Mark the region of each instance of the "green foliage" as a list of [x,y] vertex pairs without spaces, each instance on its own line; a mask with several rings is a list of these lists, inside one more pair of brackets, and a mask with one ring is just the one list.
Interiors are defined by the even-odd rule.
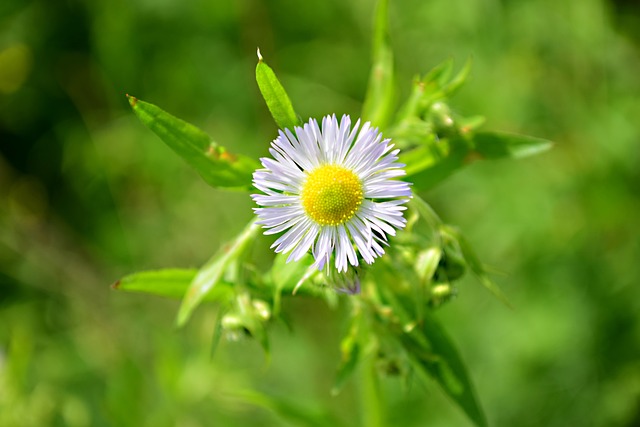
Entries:
[[[166,269],[162,270],[158,270],[139,272],[124,277],[112,285],[113,289],[129,292],[141,293],[155,295],[180,300],[184,298],[199,271],[195,269]],[[223,282],[219,282],[215,288],[206,293],[203,300],[216,301],[223,301],[227,299],[232,291],[232,284]]]
[[224,247],[216,254],[199,270],[197,274],[192,280],[182,302],[177,319],[177,325],[182,326],[186,323],[193,311],[203,300],[206,296],[210,294],[225,277],[225,274],[229,274],[228,281],[237,286],[242,285],[237,269],[240,267],[239,263],[250,242],[254,239],[260,228],[254,222],[250,222],[242,233],[231,243],[229,247]]
[[333,395],[339,394],[349,378],[353,375],[358,364],[363,356],[371,357],[371,354],[365,354],[365,349],[370,353],[370,343],[366,349],[367,343],[365,342],[367,335],[364,330],[365,313],[361,306],[357,304],[353,304],[354,309],[350,319],[350,326],[347,332],[341,341],[340,346],[341,360],[337,370],[335,381],[332,390]]
[[[372,299],[366,292],[361,298],[367,303],[354,311],[351,326],[341,345],[342,358],[332,393],[338,393],[361,363],[374,357],[375,349],[368,343],[386,340],[397,341],[404,359],[408,360],[415,370],[432,377],[477,426],[486,426],[487,422],[473,388],[470,378],[455,346],[429,311],[449,300],[454,292],[454,283],[462,278],[468,267],[483,285],[508,305],[507,298],[493,282],[463,236],[455,229],[442,223],[431,207],[416,194],[412,202],[417,221],[423,221],[424,227],[408,228],[402,253],[397,255],[392,249],[389,255],[400,272],[404,270],[406,279],[395,285],[393,294],[388,286],[394,274],[391,269],[380,276],[387,279],[365,280],[365,286],[378,289],[379,294]],[[376,125],[387,128],[403,151],[402,161],[406,162],[407,178],[418,192],[433,187],[467,164],[475,156],[490,159],[507,157],[520,158],[546,150],[551,144],[541,139],[500,133],[475,132],[480,121],[454,116],[446,99],[461,87],[470,72],[470,61],[452,78],[453,60],[448,60],[415,81],[409,99],[400,109],[393,124],[389,124],[393,110],[393,63],[387,28],[388,2],[383,0],[378,3],[375,22],[373,64],[362,115]],[[244,253],[260,228],[252,222],[228,247],[221,250],[192,277],[179,311],[177,325],[184,325],[198,305],[220,287],[221,282],[229,283],[237,290],[223,293],[227,298],[222,300],[224,315],[215,323],[214,348],[223,335],[236,337],[244,332],[257,340],[269,356],[269,344],[265,323],[272,315],[281,316],[281,294],[288,290],[296,291],[301,285],[314,286],[313,282],[346,282],[360,279],[356,277],[324,277],[312,268],[310,257],[289,266],[282,254],[278,255],[271,269],[261,276],[247,277],[242,273],[249,267]],[[142,120],[180,154],[206,176],[207,165],[199,162],[209,137],[194,127],[170,116],[156,107],[132,98],[131,105]],[[289,97],[271,68],[264,63],[259,52],[255,78],[269,110],[279,128],[292,130],[300,124]],[[178,285],[184,287],[184,274],[177,286],[172,276],[156,275],[130,276],[121,282],[130,290],[154,293],[175,293]],[[256,300],[251,291],[266,286],[272,288],[269,301]],[[379,325],[372,327],[363,326],[377,312]],[[378,413],[366,422],[378,424],[383,416]],[[391,313],[380,316],[381,308],[391,306]],[[368,398],[378,399],[380,394],[367,392]],[[264,316],[254,304],[264,304]],[[236,187],[243,187],[242,181],[234,181]],[[405,303],[413,298],[414,304]]]
[[[426,202],[415,196],[412,206],[419,218],[412,226],[412,236],[407,238],[400,249],[390,251],[388,261],[374,266],[372,274],[379,279],[369,285],[376,288],[373,308],[379,325],[375,329],[382,336],[377,340],[394,342],[401,350],[401,358],[408,361],[409,365],[423,377],[429,376],[436,380],[443,390],[468,416],[477,426],[486,426],[487,422],[469,375],[456,347],[430,311],[429,307],[440,306],[442,295],[435,291],[441,288],[444,279],[447,286],[462,276],[437,274],[441,261],[455,252],[451,245],[457,246],[458,242],[452,241],[448,226],[444,225]],[[425,222],[427,233],[421,233],[420,222]],[[457,263],[463,262],[460,256]]]
[[112,285],[112,289],[134,292],[148,293],[165,297],[181,299],[185,294],[189,285],[197,273],[197,270],[191,269],[165,269],[163,270],[140,272],[129,275],[119,280]]
[[288,129],[293,131],[294,127],[300,125],[300,121],[293,108],[291,101],[280,82],[273,71],[263,60],[258,50],[259,60],[256,69],[256,80],[261,93],[278,127],[282,129]]
[[264,408],[275,414],[280,418],[294,423],[300,425],[315,427],[335,426],[339,427],[344,425],[331,414],[321,409],[305,407],[292,398],[275,397],[249,390],[240,393],[240,396],[245,400],[252,403],[257,406]]
[[427,312],[423,312],[419,322],[409,322],[411,308],[401,304],[398,299],[393,296],[386,290],[382,290],[384,302],[390,305],[396,313],[402,313],[401,318],[402,324],[382,317],[382,322],[386,323],[392,331],[393,336],[404,351],[412,367],[423,376],[429,376],[436,380],[445,392],[455,403],[459,405],[474,423],[479,426],[487,426],[487,421],[473,387],[470,377],[455,345],[435,318]]
[[173,150],[195,169],[208,184],[215,188],[236,189],[244,190],[248,189],[252,173],[258,165],[255,161],[245,156],[231,153],[211,140],[208,135],[196,127],[177,118],[167,113],[156,106],[133,97],[129,96],[129,102],[134,111],[141,121],[157,135]]
[[511,304],[506,296],[495,283],[491,280],[485,267],[484,267],[466,239],[462,236],[458,230],[449,226],[444,226],[442,230],[445,236],[453,240],[459,249],[463,258],[465,263],[477,278],[483,286],[491,292],[506,305],[511,307]]
[[[629,3],[588,0],[579,3],[549,1],[472,3],[440,0],[379,3],[377,11],[361,2],[266,3],[257,9],[237,7],[234,2],[201,2],[188,7],[176,2],[136,2],[126,6],[102,0],[53,6],[45,0],[8,0],[2,8],[6,34],[0,53],[0,388],[0,425],[139,426],[200,425],[453,425],[484,424],[484,412],[492,425],[544,426],[585,425],[628,426],[637,424],[639,329],[637,202],[638,81],[637,8]],[[215,191],[184,172],[168,150],[158,150],[156,136],[139,124],[122,98],[123,89],[157,100],[213,131],[226,148],[213,145],[213,159],[204,159],[212,141],[206,134],[152,108],[135,112],[217,190],[250,189],[251,174],[273,136],[273,122],[251,82],[253,49],[257,44],[277,53],[279,69],[287,73],[287,91],[266,99],[279,104],[277,127],[300,123],[289,99],[303,116],[343,112],[371,119],[400,150],[416,194],[407,213],[408,227],[391,240],[387,255],[363,271],[361,296],[336,295],[323,274],[309,269],[310,256],[295,264],[269,252],[270,237],[257,236],[225,264],[205,262],[212,247],[232,247],[251,212],[246,193]],[[183,299],[196,275],[209,271],[189,309],[189,327],[173,332],[175,301],[124,294],[129,292]],[[504,300],[494,281],[494,271],[508,272],[505,289],[516,312],[495,304],[474,279]],[[105,293],[106,285],[122,274],[169,265],[186,267],[125,275],[115,292]],[[526,131],[558,141],[553,150],[537,158],[513,161],[549,149],[550,142],[517,134]],[[365,47],[372,15],[375,21],[373,55]],[[248,154],[245,168],[226,161],[236,152]],[[433,69],[410,82],[414,71]],[[260,346],[271,353],[267,367]]]
[[550,148],[553,143],[539,138],[496,132],[479,132],[475,129],[482,124],[483,119],[476,117],[465,118],[453,113],[446,100],[462,86],[470,72],[471,62],[467,61],[464,67],[452,78],[453,60],[447,60],[434,68],[422,78],[416,78],[409,98],[399,111],[396,123],[390,128],[390,133],[402,148],[401,159],[407,166],[407,181],[411,182],[418,192],[433,188],[457,171],[477,159],[521,158],[540,153]]
[[490,159],[511,158],[520,158],[525,157],[543,152],[551,148],[552,142],[542,139],[528,136],[493,132],[479,132],[472,136],[475,152],[484,158]]

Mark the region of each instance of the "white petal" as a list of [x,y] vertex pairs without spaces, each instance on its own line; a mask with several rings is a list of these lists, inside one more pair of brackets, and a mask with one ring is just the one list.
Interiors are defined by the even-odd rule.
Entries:
[[297,261],[299,260],[308,252],[318,235],[319,229],[319,225],[314,224],[308,229],[307,233],[291,253],[287,259],[287,263],[292,260]]

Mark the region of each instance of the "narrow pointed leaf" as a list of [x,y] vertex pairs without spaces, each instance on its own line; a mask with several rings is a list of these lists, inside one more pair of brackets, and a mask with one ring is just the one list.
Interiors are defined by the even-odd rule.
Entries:
[[384,298],[384,302],[392,307],[394,315],[399,319],[388,326],[391,333],[406,352],[413,367],[419,372],[436,380],[443,390],[467,415],[478,427],[487,427],[487,422],[476,394],[466,367],[455,345],[434,316],[427,309],[423,312],[420,322],[414,322],[415,314],[412,314],[413,300],[402,300],[385,286],[377,288]]
[[362,340],[362,336],[363,310],[355,310],[352,315],[350,322],[351,324],[347,333],[343,338],[340,345],[341,355],[341,361],[337,372],[335,381],[331,393],[337,396],[346,382],[353,374],[362,356],[360,341]]
[[553,143],[547,140],[528,136],[508,133],[496,132],[478,132],[473,137],[473,142],[475,146],[475,151],[483,157],[489,159],[512,158],[521,158],[537,154],[546,151],[552,147]]
[[402,124],[405,120],[416,119],[422,115],[423,100],[425,92],[425,86],[423,81],[418,76],[413,79],[412,90],[407,100],[399,109],[397,115],[396,122]]
[[413,184],[414,191],[424,191],[432,188],[450,176],[455,172],[466,164],[466,159],[469,152],[468,148],[462,144],[458,144],[444,159],[432,162],[428,162],[424,164],[429,166],[419,170],[413,170],[411,174],[407,174],[405,179]]
[[476,394],[466,367],[455,345],[440,324],[429,312],[425,312],[423,319],[423,331],[431,347],[428,352],[421,351],[412,344],[408,344],[407,349],[416,366],[426,370],[439,384],[442,388],[478,427],[487,427],[487,421]]
[[270,411],[283,419],[288,421],[294,425],[314,427],[320,427],[333,426],[340,427],[344,425],[331,414],[315,407],[309,407],[301,404],[300,399],[292,398],[285,399],[285,398],[268,395],[251,390],[246,390],[241,392],[237,393],[238,397],[247,402]]
[[442,249],[437,246],[433,246],[419,252],[417,256],[414,268],[423,286],[429,283],[434,275],[443,254]]
[[478,116],[462,117],[457,118],[458,125],[463,132],[468,132],[474,130],[478,128],[485,123],[486,120],[484,116]]
[[272,287],[274,294],[274,302],[273,307],[275,316],[280,312],[282,292],[292,293],[300,279],[307,271],[313,263],[313,258],[308,254],[304,255],[301,260],[295,261],[287,262],[288,254],[278,253],[275,257],[270,271],[266,280]]
[[284,292],[292,292],[299,280],[307,271],[314,261],[313,257],[309,254],[305,254],[300,260],[287,262],[288,254],[279,253],[275,256],[270,273],[271,282],[280,290]]
[[252,301],[250,295],[247,293],[243,293],[237,296],[235,303],[238,311],[237,314],[242,325],[249,331],[251,336],[262,346],[268,363],[270,359],[270,347],[267,332],[264,323],[252,305]]
[[219,309],[217,314],[213,332],[211,344],[210,354],[210,358],[213,359],[219,346],[221,340],[223,335],[223,331],[222,320],[226,311],[222,309]]
[[360,347],[358,343],[354,343],[347,353],[343,355],[343,360],[341,361],[331,393],[335,395],[339,394],[347,380],[352,377],[360,359]]
[[419,195],[414,194],[412,198],[409,202],[409,206],[415,209],[418,213],[429,225],[433,230],[439,229],[442,223],[442,221],[437,214],[429,204],[423,199]]
[[[411,177],[430,167],[434,166],[438,160],[434,155],[430,147],[423,145],[410,150],[400,152],[399,162],[406,165],[405,168],[406,176]],[[412,182],[410,177],[406,179]]]
[[513,307],[508,298],[500,288],[491,279],[487,273],[485,268],[467,240],[458,230],[448,226],[443,226],[443,231],[456,239],[460,248],[463,257],[472,272],[484,287],[488,290],[498,299],[503,303],[510,308],[514,308]]
[[112,285],[113,289],[131,292],[144,293],[172,298],[181,299],[187,290],[190,283],[197,273],[197,269],[162,269],[164,270],[147,271],[135,273],[124,277]]
[[[153,295],[175,299],[182,299],[186,293],[191,282],[197,273],[197,269],[165,269],[161,270],[156,270],[139,272],[128,275],[113,284],[111,288],[121,291]],[[209,294],[206,299],[209,300],[218,300],[223,299],[229,296],[231,290],[228,284],[224,283],[216,289],[216,291]]]
[[472,63],[471,59],[469,58],[463,67],[454,78],[443,87],[443,91],[445,95],[450,96],[454,94],[465,82],[470,72]]
[[173,116],[154,105],[138,99],[132,96],[128,96],[130,104],[138,118],[176,153],[195,169],[208,184],[215,188],[248,190],[251,186],[252,174],[259,165],[256,161],[246,156],[231,153],[211,140],[205,132],[186,122]]
[[214,255],[205,266],[201,268],[193,279],[183,300],[178,314],[177,321],[177,326],[183,326],[190,317],[193,311],[203,300],[220,282],[226,270],[233,260],[237,258],[254,238],[260,228],[252,220],[243,231],[233,242],[227,249],[223,248]]
[[445,61],[441,63],[436,66],[425,75],[423,82],[428,85],[434,85],[438,90],[442,88],[446,84],[450,77],[453,69],[453,60],[454,59],[450,58]]
[[373,122],[373,125],[381,128],[385,128],[393,112],[394,84],[393,55],[388,38],[388,0],[379,0],[377,6],[374,25],[373,50],[373,62],[362,112],[362,119]]
[[276,76],[273,70],[259,57],[259,61],[256,67],[256,80],[262,95],[278,127],[282,129],[289,129],[293,132],[294,126],[300,126],[300,121],[284,88]]

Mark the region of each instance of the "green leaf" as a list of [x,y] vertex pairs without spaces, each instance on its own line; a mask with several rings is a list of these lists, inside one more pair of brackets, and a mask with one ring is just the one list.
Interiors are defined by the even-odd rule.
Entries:
[[285,90],[271,68],[263,61],[259,51],[258,50],[259,61],[256,67],[256,80],[262,95],[277,125],[281,129],[289,129],[293,131],[295,126],[299,126],[301,123],[293,108],[291,101]]
[[406,102],[399,108],[396,120],[399,126],[403,126],[405,121],[419,118],[422,115],[423,109],[425,90],[425,85],[418,75],[413,80],[411,92]]
[[[353,311],[351,318],[349,330],[342,340],[340,345],[341,355],[341,360],[331,392],[334,395],[340,394],[339,393],[346,382],[353,374],[362,356],[362,350],[359,341],[362,340],[362,324],[364,320],[363,310],[358,308]],[[354,307],[358,307],[356,304]]]
[[426,75],[422,79],[418,77],[414,78],[411,94],[405,104],[400,108],[396,118],[398,124],[394,130],[406,131],[402,127],[408,126],[405,122],[413,119],[422,118],[423,115],[434,102],[451,95],[457,91],[464,83],[470,71],[471,65],[471,60],[468,60],[463,67],[455,77],[449,81],[453,67],[453,60],[449,59],[435,67]]
[[549,149],[553,146],[552,142],[548,140],[522,135],[498,132],[479,132],[473,135],[472,141],[475,147],[475,151],[484,158],[489,159],[512,158],[521,158],[537,154],[545,151]]
[[[406,165],[404,169],[408,177],[414,176],[426,169],[435,165],[439,159],[434,153],[432,148],[426,144],[409,150],[401,151],[399,157],[399,162]],[[407,177],[407,181],[411,181],[411,179]]]
[[428,284],[431,280],[435,273],[443,254],[442,249],[437,246],[433,246],[426,249],[419,251],[417,255],[414,267],[422,286]]
[[173,116],[154,105],[127,95],[131,106],[139,119],[176,153],[195,169],[208,184],[215,188],[247,190],[251,187],[252,173],[259,165],[256,161],[246,156],[231,153],[211,140],[205,132],[186,122]]
[[202,301],[220,282],[225,272],[231,263],[240,256],[259,231],[260,227],[256,225],[255,220],[250,222],[240,235],[236,238],[228,248],[224,247],[209,260],[206,265],[201,268],[191,282],[180,307],[177,319],[177,325],[182,326],[186,323],[193,311]]
[[484,116],[472,116],[470,117],[458,117],[457,119],[458,125],[463,132],[468,132],[474,130],[478,128],[485,123],[486,120]]
[[258,313],[252,303],[252,299],[248,293],[242,293],[237,296],[236,300],[237,314],[242,325],[248,329],[252,337],[260,344],[264,351],[268,362],[270,359],[270,347],[267,332],[264,324]]
[[388,325],[389,332],[405,350],[410,362],[417,371],[436,380],[445,392],[468,416],[478,427],[485,427],[487,422],[475,392],[468,372],[456,347],[437,320],[428,310],[423,310],[420,321],[416,321],[413,309],[415,305],[412,299],[402,299],[386,286],[379,286],[378,289],[384,300],[393,309],[393,316],[385,321],[392,320]]
[[469,150],[465,144],[461,143],[455,143],[452,140],[453,148],[445,158],[436,162],[427,162],[422,165],[427,166],[423,169],[419,170],[412,169],[410,175],[409,172],[404,179],[413,184],[414,191],[422,191],[430,189],[444,180],[466,164],[466,160]]
[[[116,290],[121,291],[139,293],[158,296],[175,299],[183,299],[198,270],[192,269],[168,268],[170,269],[142,271],[128,275],[114,283],[111,287]],[[228,298],[232,295],[231,284],[222,281],[213,291],[208,293],[204,299],[207,301],[220,301]]]
[[290,421],[294,425],[306,426],[313,427],[342,426],[345,425],[329,413],[319,408],[310,408],[300,404],[300,399],[294,398],[286,399],[265,394],[250,390],[247,390],[237,393],[238,397],[247,402],[270,411],[283,419]]
[[197,273],[197,269],[162,269],[164,270],[147,271],[135,273],[124,277],[112,285],[113,289],[131,292],[144,293],[166,297],[180,299],[183,297],[190,283]]
[[435,85],[438,91],[445,86],[451,75],[453,68],[453,60],[454,59],[450,58],[445,61],[439,64],[432,69],[427,73],[423,79],[423,82],[428,85]]
[[414,194],[412,198],[409,202],[409,206],[417,211],[421,218],[423,218],[426,222],[434,231],[438,229],[442,225],[442,221],[437,214],[429,204],[423,199],[419,195]]
[[[190,284],[197,273],[197,269],[165,269],[161,270],[145,271],[131,274],[124,277],[113,284],[112,288],[116,290],[130,292],[147,294],[165,297],[175,299],[182,299],[187,291]],[[209,300],[220,300],[230,295],[230,288],[228,284],[224,283],[216,289],[216,291],[209,294],[206,299]]]
[[470,72],[472,63],[471,59],[469,58],[463,67],[453,79],[447,83],[443,85],[442,90],[446,96],[450,96],[454,94],[465,82]]
[[457,229],[449,226],[443,226],[442,229],[443,234],[445,233],[450,237],[457,241],[465,261],[473,273],[484,287],[490,291],[494,296],[510,308],[514,308],[507,297],[499,287],[491,279],[488,275],[485,268],[467,240]]
[[435,67],[426,75],[422,81],[425,88],[424,92],[423,103],[425,108],[431,103],[442,99],[452,95],[465,83],[471,68],[471,60],[469,59],[455,77],[450,79],[453,69],[453,59],[449,59]]
[[[401,153],[400,160],[407,165],[405,180],[412,183],[414,191],[424,191],[432,188],[450,176],[459,169],[468,164],[474,158],[473,154],[479,154],[481,158],[487,159],[512,158],[521,158],[548,150],[553,144],[549,141],[542,139],[526,136],[505,133],[491,132],[479,132],[475,134],[469,132],[464,136],[453,136],[449,139],[442,140],[436,144],[444,144],[448,142],[451,148],[448,154],[439,159],[434,156],[434,152],[427,147],[423,146]],[[470,121],[469,125],[478,125]],[[473,146],[473,151],[469,146]]]
[[226,311],[220,308],[217,314],[213,332],[211,344],[210,354],[210,358],[213,359],[219,346],[224,330],[223,331],[222,320]]
[[314,261],[313,257],[306,253],[300,260],[287,262],[288,254],[278,253],[274,260],[270,271],[271,281],[275,286],[277,288],[282,291],[293,291],[300,278],[305,274]]
[[384,129],[387,125],[393,111],[394,89],[393,55],[388,38],[388,0],[379,0],[377,6],[374,25],[373,50],[373,62],[362,112],[362,119],[372,122],[374,126]]
[[338,369],[333,387],[331,391],[333,395],[339,394],[347,380],[352,376],[357,365],[360,359],[360,347],[358,343],[354,343],[347,352],[343,354],[343,358]]
[[313,263],[313,259],[309,254],[305,254],[300,260],[296,261],[287,262],[288,254],[278,253],[276,255],[266,281],[267,283],[271,284],[274,292],[274,314],[279,313],[281,305],[281,297],[283,292],[292,292],[295,288],[299,281],[305,274]]
[[[428,371],[436,380],[447,394],[460,406],[471,420],[479,427],[487,427],[487,421],[475,392],[466,367],[455,345],[437,320],[429,312],[425,312],[423,319],[423,331],[431,347],[429,352],[410,351],[409,353],[416,365]],[[422,333],[415,330],[413,333]]]

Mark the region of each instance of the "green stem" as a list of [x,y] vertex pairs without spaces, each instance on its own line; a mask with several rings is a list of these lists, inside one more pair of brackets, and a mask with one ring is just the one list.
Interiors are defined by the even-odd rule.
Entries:
[[365,427],[384,427],[384,403],[374,362],[374,357],[372,356],[363,360],[359,372],[361,378],[360,385],[361,413],[362,425]]
[[[366,355],[361,361],[358,373],[360,379],[359,383],[360,405],[362,425],[365,427],[383,427],[385,424],[385,410],[386,406],[380,385],[378,373],[375,364],[378,350],[370,323],[373,320],[369,317],[364,323],[366,324],[364,334],[363,347],[368,346],[365,350]],[[363,304],[363,308],[367,308]]]

